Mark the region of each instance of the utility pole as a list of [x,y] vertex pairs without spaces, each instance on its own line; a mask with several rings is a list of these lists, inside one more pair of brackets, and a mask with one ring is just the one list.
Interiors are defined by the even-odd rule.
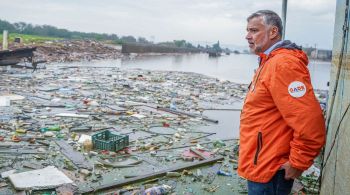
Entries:
[[283,27],[282,38],[283,41],[285,39],[286,23],[287,7],[287,0],[283,0],[282,5],[282,23]]

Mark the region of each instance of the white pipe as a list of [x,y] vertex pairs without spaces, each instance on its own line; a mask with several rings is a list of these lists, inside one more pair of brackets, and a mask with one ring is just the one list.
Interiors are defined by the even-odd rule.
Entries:
[[8,50],[8,32],[9,31],[5,30],[3,32],[3,40],[2,49],[4,50]]

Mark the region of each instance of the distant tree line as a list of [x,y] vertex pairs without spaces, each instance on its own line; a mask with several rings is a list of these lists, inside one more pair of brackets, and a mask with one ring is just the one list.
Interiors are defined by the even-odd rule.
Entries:
[[[7,21],[0,19],[0,34],[3,30],[7,30],[11,33],[15,33],[40,36],[55,37],[66,39],[91,39],[99,41],[110,41],[116,44],[129,43],[133,43],[152,44],[154,43],[149,41],[143,37],[134,38],[136,37],[130,35],[128,36],[123,36],[119,37],[119,36],[115,34],[99,33],[90,33],[74,31],[70,31],[66,29],[61,29],[53,26],[47,25],[34,25],[29,23],[21,22],[11,23]],[[185,40],[174,40],[171,42],[162,42],[157,44],[160,45],[174,47],[195,49],[199,49],[203,51],[214,50],[217,52],[221,52],[223,51],[220,47],[219,42],[218,42],[212,46],[203,47],[199,45],[197,47],[193,45]]]
[[173,42],[162,42],[157,44],[160,45],[172,47],[186,48],[190,48],[195,49],[197,48],[190,43],[185,41],[187,40],[173,40]]
[[46,36],[51,37],[55,37],[67,39],[92,39],[100,41],[109,40],[119,44],[124,42],[139,43],[150,43],[147,39],[142,37],[136,38],[132,36],[123,36],[119,37],[119,36],[115,34],[99,33],[92,33],[94,32],[89,33],[74,31],[70,31],[66,29],[61,29],[53,26],[47,25],[34,25],[23,22],[11,23],[0,19],[0,31],[2,34],[3,30],[7,30],[11,33],[17,33],[31,35]]

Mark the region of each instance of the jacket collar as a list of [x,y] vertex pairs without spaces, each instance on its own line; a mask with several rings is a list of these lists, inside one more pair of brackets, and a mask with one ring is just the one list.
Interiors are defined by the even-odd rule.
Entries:
[[273,50],[281,45],[283,45],[281,44],[285,41],[281,40],[277,42],[271,46],[266,50],[263,52],[264,54],[269,55]]
[[259,56],[259,66],[264,63],[265,63],[266,59],[267,60],[268,57],[269,56],[264,53],[260,53]]

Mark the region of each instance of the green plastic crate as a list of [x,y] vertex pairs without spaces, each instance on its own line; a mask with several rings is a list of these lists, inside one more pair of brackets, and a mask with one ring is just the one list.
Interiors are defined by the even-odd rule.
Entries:
[[129,136],[127,135],[120,134],[116,132],[108,131],[110,130],[104,130],[106,131],[99,132],[92,135],[92,141],[94,149],[106,150],[113,151],[117,151],[122,149],[128,146],[129,144]]

